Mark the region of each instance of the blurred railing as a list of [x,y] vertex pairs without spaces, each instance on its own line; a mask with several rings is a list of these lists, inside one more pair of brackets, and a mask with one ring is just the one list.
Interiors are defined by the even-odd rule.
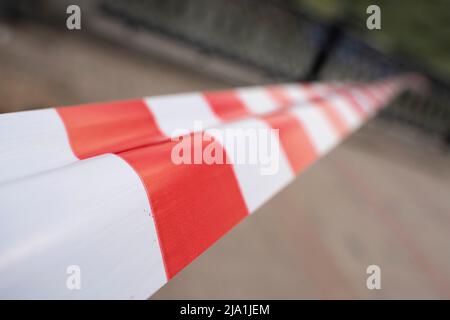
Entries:
[[[187,0],[183,1],[173,0],[160,1],[154,0],[134,0],[123,2],[111,0],[101,0],[101,7],[104,13],[131,25],[144,27],[188,43],[211,54],[223,56],[263,70],[271,80],[335,79],[370,80],[403,71],[417,71],[401,62],[385,55],[352,36],[336,24],[324,24],[294,10],[281,1],[234,0]],[[424,72],[430,79],[429,93],[425,96],[408,92],[401,96],[393,105],[382,113],[383,117],[415,126],[448,142],[450,131],[450,88]]]

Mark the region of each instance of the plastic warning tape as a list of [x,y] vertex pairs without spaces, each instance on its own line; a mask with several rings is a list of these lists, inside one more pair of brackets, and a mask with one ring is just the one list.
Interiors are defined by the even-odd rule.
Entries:
[[[0,298],[59,298],[64,299],[87,298],[147,298],[243,219],[253,212],[309,166],[372,116],[401,91],[418,80],[412,76],[400,76],[369,83],[335,83],[287,84],[151,97],[141,99],[38,110],[0,115]],[[280,147],[279,171],[272,175],[261,175],[259,164],[173,164],[170,153],[177,142],[172,139],[174,130],[186,128],[196,136],[194,122],[200,120],[204,128],[215,128],[217,133],[228,129],[279,129],[276,142]],[[72,265],[80,266],[80,289],[70,290],[67,285],[67,268]],[[218,136],[213,139],[219,142],[223,152],[228,154],[227,143]],[[238,148],[235,153],[257,152]]]

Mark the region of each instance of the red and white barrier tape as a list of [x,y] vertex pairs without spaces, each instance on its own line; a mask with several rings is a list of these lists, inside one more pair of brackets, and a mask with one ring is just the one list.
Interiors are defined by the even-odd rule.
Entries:
[[[367,84],[292,84],[236,89],[225,91],[172,95],[133,100],[14,113],[0,115],[0,298],[147,298],[245,217],[253,212],[313,162],[328,151],[407,86],[416,81],[412,76],[402,76]],[[201,121],[204,128],[215,128],[217,133],[229,129],[279,129],[279,136],[275,139],[281,150],[278,172],[272,175],[261,175],[260,166],[234,163],[222,164],[176,165],[171,160],[171,152],[176,142],[170,139],[176,129],[185,128],[195,132],[194,121]],[[81,266],[82,274],[82,290],[68,290],[66,268],[71,265]],[[229,151],[227,143],[218,135],[214,137],[226,155]],[[234,153],[251,153],[257,151],[238,149]]]

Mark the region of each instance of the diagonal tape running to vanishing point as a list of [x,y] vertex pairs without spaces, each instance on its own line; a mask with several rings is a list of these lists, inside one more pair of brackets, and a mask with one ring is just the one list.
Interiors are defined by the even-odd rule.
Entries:
[[[371,117],[404,89],[417,87],[420,81],[417,76],[403,75],[369,83],[340,83],[280,84],[213,92],[200,92],[14,113],[0,115],[0,271],[0,298],[58,298],[65,299],[88,298],[144,299],[152,294],[243,219],[255,211],[303,171]],[[272,147],[263,154],[276,162],[276,168],[268,168],[268,162],[237,161],[261,156],[259,142],[238,144],[232,143],[250,130],[269,133],[267,137]],[[82,290],[68,290],[66,269],[74,264],[82,269]],[[193,156],[195,163],[176,163],[173,152],[184,142],[191,142],[178,156],[182,159]],[[205,153],[223,162],[209,162],[203,159]],[[200,155],[200,162],[195,162],[195,155]],[[270,157],[276,151],[276,158]]]

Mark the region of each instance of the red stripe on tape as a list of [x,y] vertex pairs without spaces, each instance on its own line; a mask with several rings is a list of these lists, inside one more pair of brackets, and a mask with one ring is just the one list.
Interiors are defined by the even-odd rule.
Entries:
[[[248,214],[247,209],[231,164],[174,164],[171,158],[172,149],[180,142],[174,141],[168,141],[163,143],[133,150],[118,154],[134,168],[141,178],[147,190],[153,213],[168,278],[170,279],[209,247]],[[225,151],[217,141],[207,142],[203,141],[196,145],[192,145],[191,156],[198,152],[204,152],[208,147],[214,145],[217,151],[226,156]],[[182,137],[182,139],[201,139],[203,133],[197,133]]]
[[230,120],[240,118],[249,115],[249,113],[246,107],[233,90],[227,90],[229,91],[207,92],[203,93],[204,97],[208,102],[211,108],[215,114],[219,117],[224,120]]
[[269,86],[267,87],[267,91],[274,101],[275,100],[278,104],[281,109],[282,108],[290,107],[294,102],[290,97],[286,95],[285,91],[279,86],[276,86],[272,85],[274,86]]
[[347,133],[348,129],[344,121],[339,114],[333,107],[328,100],[328,97],[316,92],[317,91],[312,84],[307,84],[303,86],[303,87],[309,98],[309,102],[313,105],[322,109],[335,130],[339,137],[343,137]]
[[104,103],[88,104],[80,106],[76,106],[57,108],[59,114],[65,125],[73,151],[78,158],[83,159],[102,154],[118,152],[144,145],[164,138],[157,126],[155,120],[146,106],[143,101],[139,100],[132,100]]
[[347,87],[339,92],[339,96],[340,95],[349,102],[349,104],[354,111],[363,119],[365,119],[367,117],[367,113],[364,109],[358,102],[355,98],[351,93]]
[[268,115],[263,117],[272,128],[279,130],[279,138],[282,146],[287,156],[292,169],[296,174],[303,170],[317,158],[317,154],[302,124],[292,114],[285,112],[281,112]]
[[348,131],[347,125],[346,124],[339,113],[333,107],[329,100],[325,98],[321,98],[311,101],[311,103],[318,107],[322,109],[335,130],[339,136],[339,137],[343,137]]

